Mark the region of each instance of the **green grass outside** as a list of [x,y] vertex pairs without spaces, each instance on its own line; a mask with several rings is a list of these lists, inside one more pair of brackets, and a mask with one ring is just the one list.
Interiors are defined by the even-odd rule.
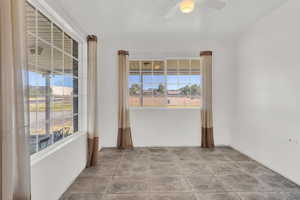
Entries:
[[[55,112],[62,111],[72,111],[73,107],[73,105],[71,104],[55,103],[52,105],[51,106],[51,110]],[[30,112],[45,112],[46,108],[46,107],[45,103],[38,103],[36,104],[30,104],[30,109],[29,107]]]

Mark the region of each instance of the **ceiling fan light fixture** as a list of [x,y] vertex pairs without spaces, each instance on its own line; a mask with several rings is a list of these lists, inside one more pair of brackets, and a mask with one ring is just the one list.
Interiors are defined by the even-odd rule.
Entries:
[[182,2],[180,4],[180,9],[182,13],[189,13],[193,11],[195,7],[195,3],[194,0],[182,0]]

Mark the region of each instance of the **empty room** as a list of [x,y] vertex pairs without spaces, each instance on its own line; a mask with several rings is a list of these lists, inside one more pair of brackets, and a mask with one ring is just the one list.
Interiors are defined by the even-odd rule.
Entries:
[[0,0],[0,170],[0,200],[300,200],[300,80],[299,50],[300,42],[300,0],[44,0]]

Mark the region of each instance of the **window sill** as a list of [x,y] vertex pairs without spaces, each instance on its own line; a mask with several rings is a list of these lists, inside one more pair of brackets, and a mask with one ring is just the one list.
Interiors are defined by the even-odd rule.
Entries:
[[129,110],[201,110],[201,108],[199,107],[180,107],[176,108],[168,107],[130,107]]
[[87,134],[83,132],[77,132],[72,135],[65,138],[38,152],[32,155],[30,159],[31,159],[31,167],[35,165],[41,161],[55,152],[66,146],[68,144],[72,142],[85,135]]

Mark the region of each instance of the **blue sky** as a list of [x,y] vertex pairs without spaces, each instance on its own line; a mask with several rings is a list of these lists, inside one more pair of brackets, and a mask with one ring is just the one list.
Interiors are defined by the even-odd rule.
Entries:
[[[71,75],[54,75],[56,76],[52,76],[51,81],[52,86],[58,86],[73,87],[73,79]],[[29,72],[29,85],[32,86],[45,86],[45,78],[42,74],[34,72]]]
[[[167,86],[169,90],[175,90],[184,87],[185,85],[192,84],[190,85],[195,84],[200,85],[201,83],[201,76],[199,75],[168,75],[167,78]],[[165,76],[163,75],[157,75],[153,76],[149,75],[144,75],[143,78],[143,89],[156,88],[157,88],[160,83],[164,83],[165,81]],[[140,75],[129,75],[129,87],[133,84],[139,84],[141,80],[140,79]]]

